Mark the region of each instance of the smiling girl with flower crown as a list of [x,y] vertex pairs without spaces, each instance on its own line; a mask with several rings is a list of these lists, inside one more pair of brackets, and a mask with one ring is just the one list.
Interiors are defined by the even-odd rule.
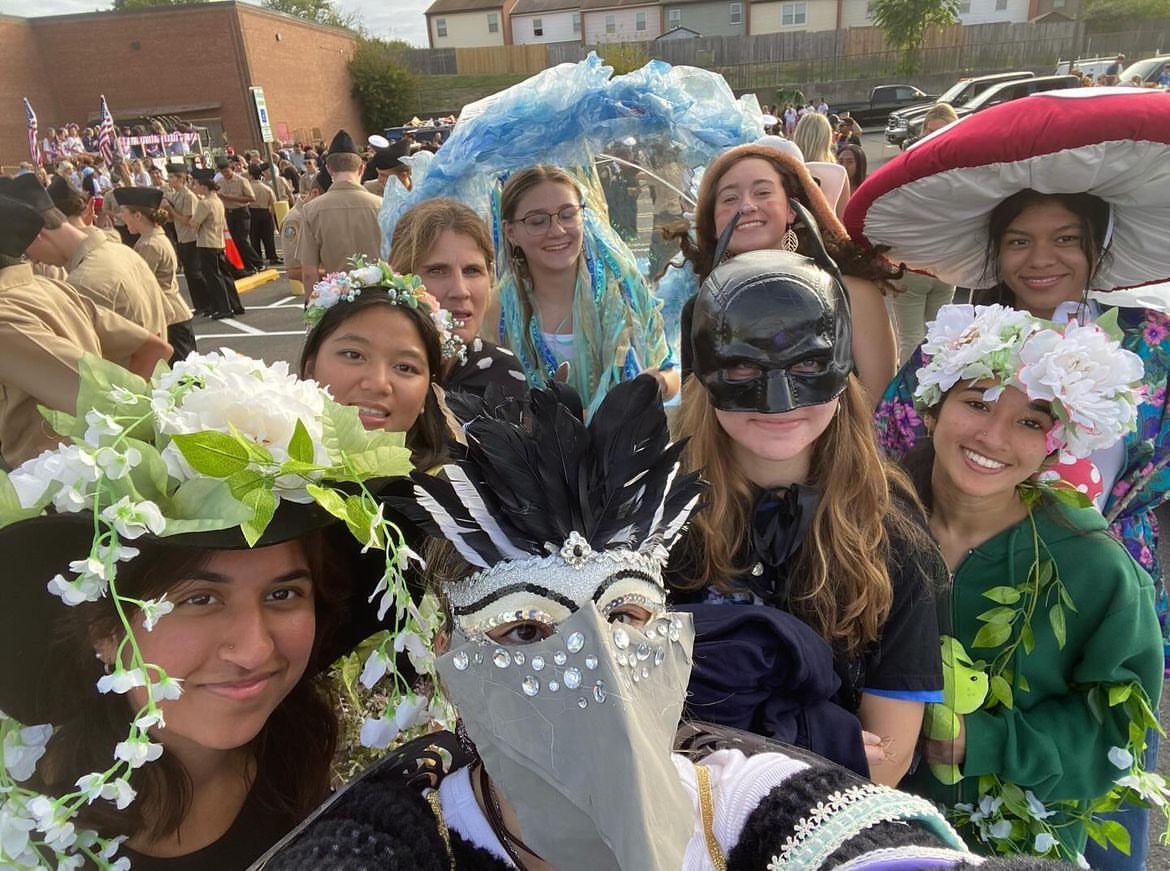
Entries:
[[1082,861],[1087,834],[1119,847],[1130,839],[1119,822],[1100,820],[1095,814],[1114,809],[1120,799],[1161,801],[1166,789],[1159,776],[1143,771],[1140,762],[1160,692],[1160,645],[1151,584],[1145,573],[1107,532],[1105,519],[1071,488],[1057,489],[1031,481],[1060,452],[1078,458],[1111,445],[1136,425],[1142,362],[1096,325],[1051,325],[1024,312],[997,306],[945,306],[928,329],[916,396],[933,437],[906,458],[930,515],[930,527],[953,574],[948,611],[939,618],[954,636],[943,648],[970,677],[984,673],[986,692],[965,717],[936,705],[928,714],[924,757],[932,765],[918,772],[918,785],[933,798],[945,802],[978,840],[997,853],[1032,852]]
[[[193,356],[145,381],[113,364],[83,357],[77,406],[85,417],[47,412],[54,430],[71,441],[0,477],[0,544],[10,556],[0,621],[0,868],[126,869],[243,869],[327,795],[339,726],[331,690],[320,675],[338,655],[358,643],[363,607],[385,617],[392,637],[430,637],[423,617],[409,598],[402,571],[408,552],[376,504],[377,478],[406,472],[411,466],[400,436],[364,429],[356,411],[335,403],[319,385],[296,378],[283,363],[270,365],[228,352]],[[389,702],[382,718],[411,715],[405,729],[426,721],[429,699],[416,696],[388,659]]]

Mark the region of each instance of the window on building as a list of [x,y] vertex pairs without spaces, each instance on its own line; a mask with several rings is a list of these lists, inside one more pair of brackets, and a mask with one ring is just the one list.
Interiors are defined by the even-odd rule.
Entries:
[[497,33],[499,30],[499,15],[495,12],[488,12],[488,29],[489,33]]
[[543,36],[543,23],[541,18],[535,18],[532,20],[533,36]]
[[1008,0],[996,0],[996,4],[995,7],[996,11],[1006,11],[1008,7]]
[[606,15],[605,20],[605,32],[608,34],[616,34],[616,17],[613,15]]
[[572,32],[575,34],[579,34],[581,29],[581,13],[576,11],[572,13]]
[[668,27],[673,29],[681,26],[681,8],[676,7],[668,9]]
[[807,24],[807,6],[806,2],[786,2],[781,4],[781,26],[799,26]]
[[438,18],[435,23],[436,29],[436,36],[440,38],[445,38],[447,35],[447,23],[445,18]]
[[646,30],[647,20],[645,11],[636,11],[635,30],[641,32]]
[[729,5],[729,22],[733,25],[738,25],[743,23],[743,6],[742,2],[731,2]]

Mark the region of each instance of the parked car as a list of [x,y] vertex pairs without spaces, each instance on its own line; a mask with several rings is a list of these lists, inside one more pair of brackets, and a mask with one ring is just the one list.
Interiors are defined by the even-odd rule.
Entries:
[[1062,60],[1058,62],[1053,74],[1060,75],[1068,74],[1074,69],[1091,76],[1095,83],[1099,77],[1105,74],[1107,69],[1117,61],[1117,54],[1103,57],[1080,58],[1076,60]]
[[1139,77],[1144,85],[1157,84],[1164,65],[1170,64],[1170,55],[1160,55],[1135,62],[1122,71],[1119,78],[1119,84],[1125,85],[1130,83],[1135,76]]
[[945,103],[955,106],[963,105],[987,89],[1002,82],[1033,78],[1035,73],[1028,71],[1016,71],[973,77],[963,77],[948,89],[933,103],[902,109],[891,113],[887,121],[885,136],[887,143],[901,146],[907,139],[921,135],[923,119],[932,106],[938,103]]
[[1034,94],[1048,91],[1081,87],[1081,81],[1078,75],[1058,75],[1006,82],[993,86],[962,106],[955,107],[956,114],[961,118],[986,108]]
[[872,89],[869,101],[864,103],[850,103],[832,106],[833,111],[839,115],[849,115],[862,127],[883,123],[890,112],[910,106],[930,103],[937,99],[938,95],[929,95],[912,86],[902,84],[877,86]]

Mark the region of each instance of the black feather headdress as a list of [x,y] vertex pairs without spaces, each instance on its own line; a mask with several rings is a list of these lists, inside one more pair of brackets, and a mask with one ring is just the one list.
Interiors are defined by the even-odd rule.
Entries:
[[618,548],[664,555],[681,531],[703,488],[696,473],[680,474],[681,443],[671,443],[656,380],[646,375],[611,388],[587,428],[581,420],[581,402],[572,390],[559,384],[550,390],[532,389],[527,402],[451,394],[447,398],[449,409],[462,426],[462,439],[453,448],[457,457],[435,475],[414,473],[414,499],[390,498],[391,503],[432,535],[449,540],[468,563],[480,568],[559,552],[567,542],[576,543],[582,552],[601,552]]

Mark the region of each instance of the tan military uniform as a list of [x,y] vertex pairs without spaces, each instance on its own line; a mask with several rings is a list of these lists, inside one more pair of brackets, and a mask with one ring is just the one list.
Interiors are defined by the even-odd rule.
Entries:
[[[250,181],[239,173],[234,173],[230,180],[222,176],[218,182],[219,194],[238,197],[255,197],[255,191]],[[257,207],[252,203],[241,204],[232,202],[223,201],[225,209],[232,210],[239,208]]]
[[162,227],[157,227],[141,235],[133,248],[146,263],[153,273],[162,291],[168,325],[183,323],[193,319],[193,313],[181,296],[176,275],[178,264],[174,248]]
[[195,225],[197,248],[217,248],[221,249],[225,248],[224,233],[226,226],[225,209],[223,203],[215,192],[210,192],[198,201],[192,219]]
[[74,414],[79,381],[78,368],[82,354],[87,352],[126,365],[133,354],[150,338],[148,331],[84,297],[67,284],[35,275],[29,263],[0,269],[0,453],[11,468],[53,447],[60,441],[37,410],[37,404]]
[[290,209],[286,215],[282,224],[281,233],[282,255],[286,263],[291,264],[299,262],[299,243],[303,228],[303,205],[297,205]]
[[315,283],[318,269],[328,273],[345,269],[350,258],[356,254],[363,254],[371,260],[380,257],[381,233],[377,220],[381,199],[354,182],[340,181],[333,184],[329,191],[304,205],[303,231],[298,251],[302,269],[303,281],[308,285]]
[[99,305],[114,311],[158,336],[165,338],[168,321],[162,292],[150,269],[142,258],[127,246],[113,242],[99,229],[91,227],[85,230],[87,237],[67,264],[68,280],[80,293]]
[[380,178],[375,178],[368,181],[363,182],[362,186],[368,191],[374,194],[380,198],[384,196],[385,184]]
[[[197,196],[189,189],[185,187],[181,189],[167,189],[164,195],[165,202],[169,204],[174,213],[189,219],[194,213],[198,200]],[[174,223],[178,242],[184,244],[196,241],[196,231],[177,219]]]
[[291,186],[284,176],[277,174],[276,179],[276,185],[274,190],[277,200],[291,201],[292,197]]
[[250,209],[263,210],[272,210],[276,199],[273,189],[263,182],[254,179],[251,183],[255,199],[249,206]]

